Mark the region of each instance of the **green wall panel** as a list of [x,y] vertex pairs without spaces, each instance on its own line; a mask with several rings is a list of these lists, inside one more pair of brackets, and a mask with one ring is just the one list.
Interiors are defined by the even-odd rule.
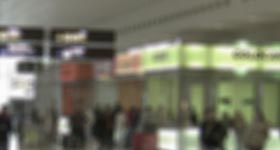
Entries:
[[279,95],[278,93],[279,91],[277,83],[265,83],[263,89],[264,90],[263,97],[262,106],[263,112],[268,122],[272,125],[278,125],[279,112],[278,107],[279,109]]
[[169,119],[176,119],[177,115],[178,107],[178,81],[177,76],[159,76],[161,75],[157,76],[149,77],[147,81],[147,105],[152,107],[154,111],[159,111],[159,109],[164,109]]

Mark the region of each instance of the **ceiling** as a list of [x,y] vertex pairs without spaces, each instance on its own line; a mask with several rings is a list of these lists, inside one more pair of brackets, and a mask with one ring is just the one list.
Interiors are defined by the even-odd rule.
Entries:
[[277,31],[280,12],[279,8],[280,4],[280,0],[23,0],[0,0],[0,24],[7,25],[16,25],[35,26],[54,27],[56,26],[75,27],[105,28],[117,30],[118,36],[117,47],[122,50],[128,47],[161,40],[172,39],[178,37],[182,37],[186,40],[221,40],[247,37],[261,40],[264,39],[273,39],[280,38],[280,32]]

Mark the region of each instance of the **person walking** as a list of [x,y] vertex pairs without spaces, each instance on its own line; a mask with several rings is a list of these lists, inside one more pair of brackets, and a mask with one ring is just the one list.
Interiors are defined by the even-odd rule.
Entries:
[[6,106],[2,108],[0,115],[0,150],[8,150],[8,144],[9,134],[10,134],[12,130],[11,119],[10,115],[8,114],[8,110]]

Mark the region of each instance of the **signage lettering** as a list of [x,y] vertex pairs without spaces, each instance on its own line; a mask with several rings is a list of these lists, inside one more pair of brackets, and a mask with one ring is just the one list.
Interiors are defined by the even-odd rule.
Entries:
[[3,42],[10,41],[16,41],[22,38],[20,37],[22,36],[20,31],[18,29],[14,28],[9,28],[11,29],[4,30],[0,30],[0,41],[5,41]]
[[70,32],[58,33],[56,36],[56,40],[57,42],[68,43],[86,43],[87,41],[87,33],[84,31],[80,31],[78,32]]
[[167,59],[168,56],[166,52],[162,52],[157,54],[154,56],[154,59],[157,61],[165,61],[163,60]]

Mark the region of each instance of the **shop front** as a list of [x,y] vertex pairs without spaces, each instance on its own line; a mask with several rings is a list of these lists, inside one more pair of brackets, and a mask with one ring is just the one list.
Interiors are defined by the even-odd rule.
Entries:
[[115,73],[117,81],[118,93],[118,101],[122,107],[126,110],[129,110],[134,107],[135,108],[141,109],[142,107],[142,103],[144,94],[143,90],[144,82],[143,78],[142,57],[143,53],[139,51],[135,51],[137,52],[131,52],[118,54],[116,58],[116,64]]

